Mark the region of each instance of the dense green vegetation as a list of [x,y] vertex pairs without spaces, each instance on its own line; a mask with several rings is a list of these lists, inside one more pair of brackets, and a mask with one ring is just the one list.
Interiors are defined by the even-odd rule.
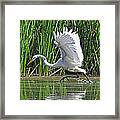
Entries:
[[[67,27],[69,30],[71,29],[76,32],[77,32],[80,38],[81,42],[81,44],[80,42],[83,51],[84,57],[84,59],[82,67],[85,69],[86,69],[87,73],[92,75],[93,76],[99,76],[100,74],[100,24],[98,20],[21,20],[20,23],[20,70],[21,76],[25,76],[28,74],[34,75],[33,74],[41,76],[48,76],[56,70],[52,68],[50,68],[47,66],[43,66],[43,63],[41,59],[36,60],[35,62],[30,65],[32,66],[27,66],[27,64],[32,57],[32,56],[36,54],[40,54],[45,55],[48,60],[48,62],[53,63],[57,61],[57,58],[58,60],[60,56],[59,52],[59,49],[55,49],[55,46],[53,42],[54,40],[53,35],[53,31],[63,31],[63,27]],[[64,70],[62,70],[57,74],[62,75],[64,74]]]
[[[100,81],[98,80],[93,80],[93,81],[92,85],[88,84],[79,83],[79,78],[77,81],[76,79],[68,81],[68,80],[61,83],[60,83],[59,79],[53,81],[54,77],[49,77],[49,79],[47,79],[41,80],[44,78],[40,77],[36,77],[37,76],[49,76],[53,73],[58,69],[51,68],[43,65],[43,61],[40,59],[35,60],[33,63],[28,66],[28,63],[34,54],[41,54],[45,56],[48,60],[48,62],[52,63],[56,62],[59,58],[60,56],[60,52],[58,48],[56,49],[54,44],[53,31],[57,32],[62,32],[64,27],[68,27],[68,30],[72,29],[74,33],[75,32],[78,33],[81,43],[80,43],[84,55],[84,59],[83,63],[82,68],[86,69],[87,73],[88,74],[92,76],[99,76],[100,74],[100,24],[98,20],[21,20],[20,23],[20,69],[21,77],[25,77],[26,78],[21,78],[20,83],[20,99],[23,100],[43,100],[47,98],[48,97],[53,97],[58,100],[58,97],[63,97],[60,99],[65,99],[66,96],[67,100],[71,95],[68,94],[75,93],[74,97],[81,92],[85,92],[84,100],[99,100],[100,98]],[[57,76],[64,75],[65,71],[63,69],[59,69],[61,70],[55,74]],[[31,76],[35,75],[36,78],[31,80],[31,78],[26,76]]]

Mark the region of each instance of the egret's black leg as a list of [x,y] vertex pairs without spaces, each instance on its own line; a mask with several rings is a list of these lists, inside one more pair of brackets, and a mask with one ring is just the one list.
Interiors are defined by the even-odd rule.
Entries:
[[91,84],[92,82],[84,72],[83,74],[86,78],[89,83]]
[[60,82],[64,81],[65,78],[71,78],[69,77],[74,78],[79,78],[79,76],[77,75],[67,75],[63,77],[60,79]]
[[78,72],[77,74],[77,78],[81,77],[80,76]]

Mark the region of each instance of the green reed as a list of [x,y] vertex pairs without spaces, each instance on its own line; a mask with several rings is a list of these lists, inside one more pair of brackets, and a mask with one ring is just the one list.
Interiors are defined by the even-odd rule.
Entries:
[[[74,30],[72,31],[78,33],[81,43],[80,42],[83,51],[84,57],[83,65],[82,66],[87,72],[93,76],[99,76],[100,72],[100,24],[98,20],[20,20],[20,68],[21,76],[26,76],[29,74],[28,71],[31,73],[33,70],[33,74],[41,76],[48,76],[53,72],[56,70],[56,69],[48,67],[43,65],[43,61],[40,59],[38,59],[35,61],[29,66],[27,66],[27,64],[34,54],[41,54],[47,57],[48,62],[52,63],[56,62],[59,58],[60,56],[60,52],[58,48],[56,49],[54,44],[53,42],[54,40],[53,35],[53,31],[57,31],[62,32],[64,27],[67,27],[69,31],[70,29]],[[61,75],[65,74],[64,73],[64,70],[62,70],[56,74]]]

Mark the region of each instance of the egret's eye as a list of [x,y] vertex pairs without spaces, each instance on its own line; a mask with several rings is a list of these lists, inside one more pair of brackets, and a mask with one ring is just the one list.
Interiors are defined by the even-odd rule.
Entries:
[[45,60],[45,58],[42,59]]

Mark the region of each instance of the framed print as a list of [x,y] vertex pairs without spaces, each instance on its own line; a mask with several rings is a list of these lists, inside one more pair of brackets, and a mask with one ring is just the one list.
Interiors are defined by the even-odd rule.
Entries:
[[83,1],[79,0],[79,1],[11,1],[1,1],[1,8],[2,9],[1,16],[1,100],[1,118],[4,119],[66,119],[119,119],[119,6],[120,8],[118,0],[112,1]]

